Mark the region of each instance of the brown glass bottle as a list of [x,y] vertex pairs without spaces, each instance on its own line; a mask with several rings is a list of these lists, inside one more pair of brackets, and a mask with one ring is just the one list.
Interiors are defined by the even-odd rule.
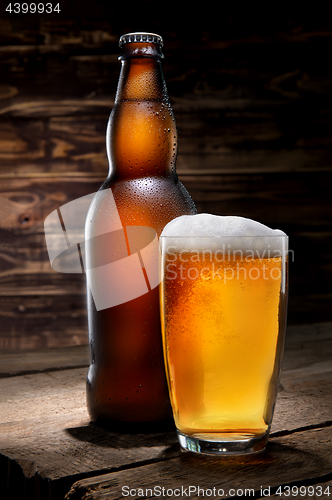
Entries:
[[[120,37],[121,54],[120,58],[122,66],[114,105],[109,121],[107,132],[107,151],[110,165],[109,174],[99,191],[110,190],[125,233],[132,226],[153,228],[159,236],[166,223],[179,215],[197,213],[194,204],[187,191],[178,179],[175,168],[177,149],[177,132],[173,114],[169,101],[161,66],[162,52],[162,39],[157,34],[135,33]],[[160,421],[169,418],[171,414],[164,368],[161,339],[158,286],[150,287],[148,292],[130,301],[100,310],[96,306],[88,287],[88,310],[90,350],[91,360],[87,378],[87,403],[91,420],[104,419],[131,422],[143,422]],[[86,226],[86,253],[88,259],[97,252],[107,250],[107,238],[90,238],[94,228],[110,223],[108,230],[112,232],[112,219],[107,212],[107,204],[101,199],[93,203],[88,214]],[[128,234],[126,241],[129,255]]]

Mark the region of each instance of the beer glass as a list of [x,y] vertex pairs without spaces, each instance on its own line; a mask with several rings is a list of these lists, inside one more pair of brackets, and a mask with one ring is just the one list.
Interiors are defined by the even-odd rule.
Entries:
[[160,296],[164,358],[170,398],[179,440],[182,449],[200,453],[226,455],[255,453],[264,449],[268,439],[275,404],[285,336],[287,296],[287,265],[288,239],[286,235],[270,236],[232,236],[160,236],[161,272]]

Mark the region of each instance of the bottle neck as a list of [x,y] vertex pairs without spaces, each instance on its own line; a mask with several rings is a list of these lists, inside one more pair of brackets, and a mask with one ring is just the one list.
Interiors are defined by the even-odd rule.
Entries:
[[119,103],[123,100],[150,101],[168,101],[168,96],[161,65],[161,60],[149,57],[141,58],[136,57],[122,60],[122,66],[116,95],[115,99],[115,103]]
[[[167,91],[160,60],[161,54],[152,56],[142,55],[142,47],[139,47],[141,53],[137,53],[120,57],[122,66],[115,101],[108,125],[107,136],[107,150],[110,166],[110,175],[115,175],[119,178],[131,178],[155,175],[168,175],[175,171],[175,164],[177,149],[177,133],[173,113],[169,103]],[[131,45],[155,45],[153,44],[127,44]]]

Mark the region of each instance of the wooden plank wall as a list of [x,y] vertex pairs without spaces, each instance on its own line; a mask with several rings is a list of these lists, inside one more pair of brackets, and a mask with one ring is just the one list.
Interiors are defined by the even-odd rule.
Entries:
[[142,23],[142,12],[137,10],[137,24],[125,17],[120,7],[97,1],[75,2],[58,16],[2,16],[0,23],[0,319],[0,348],[9,350],[82,344],[87,342],[84,275],[58,274],[49,265],[42,224],[47,215],[61,205],[98,189],[107,173],[105,130],[115,93],[119,71],[117,42],[121,34],[139,29],[161,33],[165,42],[163,67],[179,131],[178,174],[191,194],[200,212],[243,215],[288,232],[295,259],[291,264],[289,322],[311,322],[331,319],[331,256],[332,122],[331,118],[332,44],[331,21],[320,1],[309,9],[298,2],[282,3],[258,19],[254,6],[224,5],[217,17],[199,1],[186,17],[180,18],[161,6],[146,1],[153,14],[149,22]]

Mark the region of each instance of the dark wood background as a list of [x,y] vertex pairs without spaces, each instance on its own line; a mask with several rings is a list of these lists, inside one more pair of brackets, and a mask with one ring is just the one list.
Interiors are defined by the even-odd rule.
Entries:
[[120,67],[118,60],[118,38],[123,33],[140,30],[161,33],[165,43],[163,68],[179,131],[178,175],[190,192],[200,212],[249,217],[288,233],[295,258],[290,267],[289,322],[294,323],[319,322],[332,319],[331,296],[332,263],[331,259],[332,115],[332,22],[327,10],[328,2],[303,3],[298,1],[254,3],[189,3],[181,13],[181,5],[159,4],[150,1],[137,3],[74,0],[60,3],[61,13],[46,15],[6,15],[5,8],[9,2],[0,3],[0,348],[4,350],[87,344],[87,325],[85,305],[85,275],[58,274],[49,265],[43,230],[43,221],[49,213],[65,203],[97,190],[106,176],[108,167],[105,148],[105,130],[115,93]]

